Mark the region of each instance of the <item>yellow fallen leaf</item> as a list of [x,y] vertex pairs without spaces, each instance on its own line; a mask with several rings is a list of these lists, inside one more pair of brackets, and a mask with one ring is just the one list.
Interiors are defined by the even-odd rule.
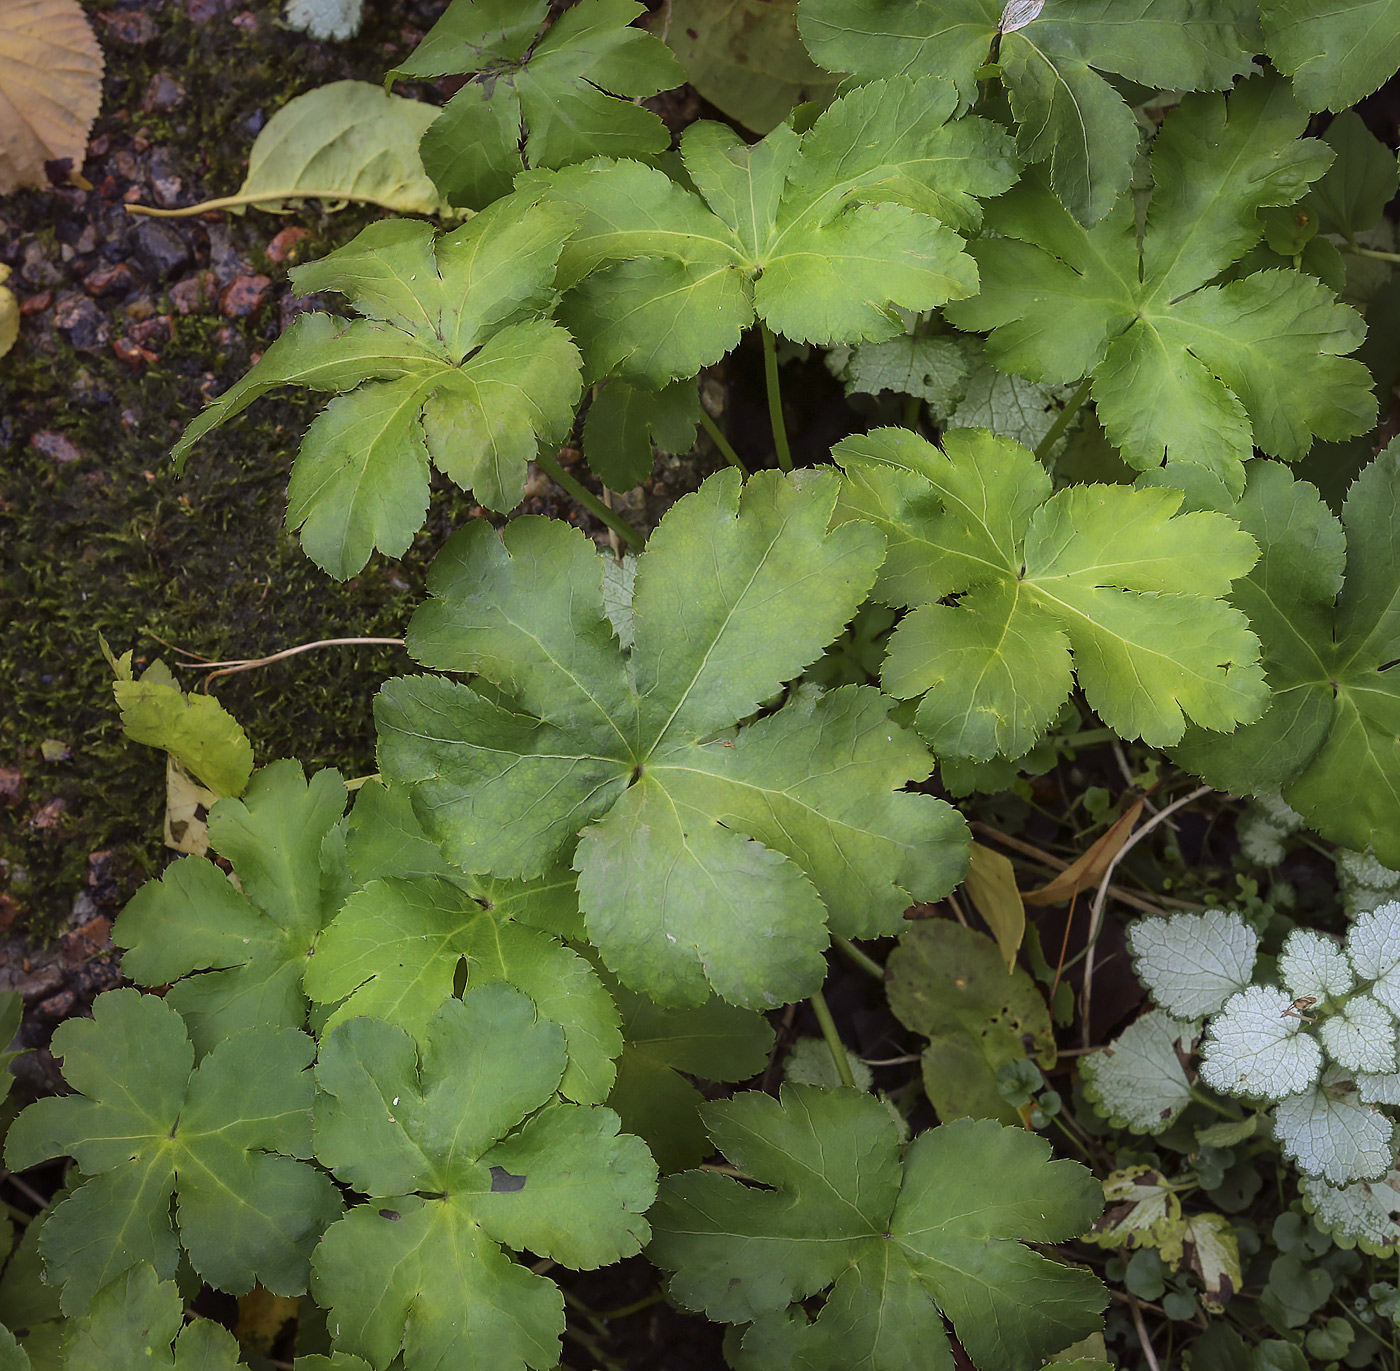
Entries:
[[15,295],[2,283],[9,277],[11,270],[8,266],[0,263],[0,358],[12,348],[18,337],[20,316],[19,307]]
[[1096,886],[1104,877],[1117,854],[1127,840],[1141,815],[1144,803],[1138,799],[1084,854],[1043,887],[1022,894],[1024,905],[1039,906],[1070,901],[1082,890]]
[[0,194],[22,186],[47,184],[44,162],[70,158],[75,171],[81,168],[90,129],[100,107],[104,61],[95,35],[77,0],[4,0],[0,5]]
[[965,882],[968,894],[995,937],[1002,956],[1010,969],[1014,966],[1025,928],[1025,911],[1011,862],[1004,856],[974,841],[970,849],[970,862]]

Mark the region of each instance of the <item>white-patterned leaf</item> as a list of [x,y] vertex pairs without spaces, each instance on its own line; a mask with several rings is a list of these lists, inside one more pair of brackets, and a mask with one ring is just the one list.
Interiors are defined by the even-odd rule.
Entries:
[[1325,1019],[1319,1027],[1319,1038],[1329,1057],[1340,1066],[1354,1072],[1383,1073],[1395,1072],[1397,1062],[1397,1026],[1395,1018],[1387,1008],[1369,994],[1358,994],[1350,997],[1339,1012]]
[[1173,1123],[1190,1100],[1190,1088],[1178,1051],[1178,1044],[1188,1052],[1200,1024],[1179,1021],[1161,1010],[1153,1010],[1132,1024],[1112,1045],[1083,1059],[1081,1069],[1086,1094],[1098,1111],[1115,1125],[1146,1133],[1161,1132]]
[[1400,1072],[1393,1072],[1373,1073],[1358,1072],[1352,1077],[1360,1098],[1365,1104],[1400,1105]]
[[1374,1255],[1387,1255],[1400,1246],[1400,1171],[1393,1170],[1379,1180],[1358,1182],[1341,1187],[1334,1187],[1319,1179],[1304,1177],[1301,1182],[1304,1204],[1311,1212],[1318,1227],[1331,1234],[1340,1246],[1348,1248],[1358,1246]]
[[1138,976],[1147,985],[1158,1005],[1177,1018],[1191,1020],[1219,1011],[1229,997],[1249,984],[1258,944],[1257,934],[1234,912],[1213,910],[1200,914],[1180,914],[1165,918],[1146,918],[1129,929],[1128,936]]
[[1283,1016],[1290,1003],[1289,997],[1275,987],[1255,985],[1234,996],[1210,1025],[1202,1049],[1201,1077],[1214,1088],[1225,1093],[1273,1099],[1299,1094],[1317,1082],[1322,1068],[1322,1052],[1314,1038],[1299,1032],[1301,1020]]
[[1288,935],[1279,958],[1278,971],[1288,989],[1294,997],[1311,996],[1324,998],[1330,995],[1345,995],[1352,989],[1355,979],[1351,967],[1339,946],[1325,935],[1299,927]]
[[1335,1088],[1314,1090],[1281,1101],[1275,1111],[1275,1130],[1282,1149],[1305,1175],[1320,1176],[1336,1185],[1382,1177],[1394,1164],[1393,1123],[1377,1109],[1360,1103],[1355,1091],[1340,1091]]
[[1390,901],[1356,919],[1348,936],[1348,953],[1358,976],[1363,980],[1375,982],[1369,989],[1374,996],[1394,1012],[1400,1013],[1400,902]]

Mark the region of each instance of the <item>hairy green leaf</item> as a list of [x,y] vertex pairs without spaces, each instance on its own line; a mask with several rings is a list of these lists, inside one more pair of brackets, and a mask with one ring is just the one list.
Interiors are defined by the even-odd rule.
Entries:
[[1001,1066],[1033,1056],[1047,1069],[1054,1064],[1055,1044],[1048,1005],[1028,974],[1019,968],[1009,970],[995,943],[984,935],[945,919],[921,920],[902,934],[886,965],[890,1008],[903,1024],[930,1039],[921,1061],[927,1095],[943,1122],[962,1117],[988,1118],[1013,1126],[1021,1122],[1017,1110],[999,1095],[997,1073]]
[[[1048,1144],[1022,1130],[969,1119],[934,1128],[913,1139],[901,1162],[897,1125],[880,1101],[859,1092],[786,1085],[779,1100],[754,1092],[703,1108],[715,1144],[734,1166],[771,1189],[759,1189],[715,1172],[690,1172],[665,1180],[651,1219],[656,1233],[648,1255],[673,1272],[672,1297],[723,1322],[751,1323],[734,1364],[741,1371],[797,1366],[820,1371],[859,1366],[879,1371],[953,1367],[943,1321],[946,1316],[974,1363],[988,1371],[1032,1371],[1049,1354],[1096,1330],[1106,1293],[1093,1277],[1032,1252],[1024,1243],[1060,1241],[1083,1233],[1103,1207],[1099,1184],[1073,1161],[1050,1161]],[[832,1287],[815,1320],[794,1303]]]
[[1325,143],[1298,139],[1308,120],[1282,81],[1257,77],[1226,96],[1190,96],[1167,118],[1152,147],[1153,189],[1140,242],[1133,201],[1126,197],[1091,230],[1078,226],[1035,173],[989,209],[988,225],[998,236],[971,245],[984,281],[980,296],[950,305],[948,315],[960,327],[991,331],[986,353],[999,368],[1042,382],[1070,382],[1091,374],[1100,423],[1127,463],[1143,471],[1174,460],[1206,466],[1237,494],[1254,446],[1291,462],[1306,453],[1314,438],[1339,439],[1364,431],[1376,418],[1370,377],[1362,363],[1345,357],[1363,340],[1362,320],[1317,280],[1295,271],[1263,271],[1218,286],[1210,281],[1251,249],[1261,236],[1260,207],[1294,204],[1332,160]]
[[351,1019],[326,1035],[317,1069],[316,1154],[342,1181],[370,1198],[329,1228],[314,1258],[315,1295],[327,1308],[338,1346],[385,1368],[403,1348],[408,1366],[449,1366],[466,1371],[553,1367],[558,1360],[564,1308],[557,1287],[513,1261],[502,1248],[527,1250],[575,1269],[590,1269],[636,1253],[650,1234],[644,1214],[655,1193],[655,1166],[640,1139],[622,1134],[613,1111],[551,1102],[567,1061],[562,1029],[537,1017],[528,998],[498,982],[444,1003],[427,1027],[421,1054],[403,1030],[374,1019]]
[[298,1028],[305,1023],[306,1003],[301,982],[318,933],[333,916],[344,893],[334,867],[323,862],[323,848],[347,803],[344,785],[336,770],[322,770],[307,783],[298,762],[278,761],[258,771],[242,800],[222,799],[210,812],[211,844],[234,867],[240,884],[236,888],[213,862],[190,855],[172,864],[162,878],[143,885],[119,916],[113,930],[114,941],[127,950],[122,964],[126,975],[141,985],[158,986],[173,982],[166,999],[183,1015],[196,1051],[202,1055],[239,1029],[263,1026]]
[[1004,5],[1003,0],[801,0],[798,22],[810,52],[821,65],[866,79],[907,73],[940,75],[954,82],[965,105],[976,101],[984,66],[993,62],[1009,94],[1021,157],[1032,162],[1048,161],[1054,192],[1080,223],[1090,226],[1103,217],[1128,185],[1139,136],[1131,110],[1102,74],[1125,77],[1154,89],[1221,90],[1249,69],[1258,44],[1257,19],[1249,0],[1144,0],[1127,15],[1111,0],[1048,0],[1042,5]]
[[752,148],[725,126],[703,121],[686,129],[680,151],[694,191],[637,162],[592,162],[548,179],[553,195],[579,207],[583,219],[560,259],[561,285],[572,286],[560,314],[580,343],[591,378],[618,374],[652,388],[695,373],[730,350],[756,315],[788,338],[822,344],[888,338],[904,330],[895,306],[918,311],[974,293],[978,276],[960,235],[980,223],[979,197],[1000,194],[1016,177],[1008,139],[994,124],[974,117],[950,122],[958,100],[943,81],[900,79],[856,90],[836,102],[801,136],[785,123]]
[[1246,488],[1237,502],[1223,506],[1258,541],[1263,553],[1255,569],[1235,586],[1231,601],[1247,614],[1261,641],[1272,703],[1259,721],[1220,738],[1191,729],[1174,755],[1216,787],[1252,794],[1280,790],[1288,803],[1323,837],[1363,852],[1369,845],[1384,864],[1400,867],[1400,683],[1395,682],[1393,665],[1400,657],[1400,583],[1400,444],[1393,444],[1360,474],[1350,491],[1339,523],[1313,488],[1272,463],[1250,463]]
[[110,1371],[114,1367],[148,1367],[165,1371],[236,1371],[240,1364],[238,1344],[226,1329],[204,1318],[184,1325],[184,1304],[174,1280],[161,1281],[150,1263],[142,1261],[97,1292],[86,1315],[69,1324],[65,1347],[64,1371]]
[[885,429],[838,443],[833,455],[847,473],[837,517],[869,520],[887,533],[890,549],[876,591],[888,603],[915,606],[895,630],[882,672],[883,688],[904,699],[922,696],[915,722],[938,754],[979,760],[1023,754],[1050,724],[1076,677],[1092,707],[1117,732],[1161,745],[1180,739],[1188,718],[1222,731],[1259,716],[1267,701],[1256,641],[1241,613],[1220,600],[1258,555],[1252,540],[1227,520],[1199,513],[1176,514],[1181,498],[1116,486],[1074,486],[1052,495],[1049,476],[1024,447],[977,429],[947,432],[942,452],[905,429]]
[[827,926],[852,937],[895,932],[911,899],[935,897],[955,883],[965,861],[965,828],[951,809],[932,797],[900,792],[933,764],[911,734],[889,722],[889,701],[871,688],[797,692],[780,710],[734,730],[812,661],[850,618],[875,577],[884,539],[864,523],[828,528],[838,484],[833,472],[757,473],[741,491],[737,472],[720,472],[670,510],[637,562],[632,652],[623,651],[604,612],[602,559],[585,536],[556,522],[519,518],[503,535],[478,522],[457,533],[432,568],[431,599],[410,625],[409,650],[428,667],[480,675],[494,687],[490,694],[433,675],[390,681],[377,700],[381,769],[410,790],[419,817],[451,861],[505,878],[531,877],[572,852],[589,939],[624,983],[669,1004],[700,1004],[713,990],[736,1005],[766,1007],[809,994],[823,978]]
[[[194,1067],[194,1051],[180,1017],[167,1002],[128,989],[100,995],[90,1020],[68,1020],[55,1033],[53,1049],[75,1094],[38,1101],[19,1116],[6,1138],[6,1164],[19,1171],[51,1157],[71,1155],[87,1179],[47,1218],[40,1245],[50,1281],[63,1283],[62,1307],[69,1316],[83,1314],[100,1288],[145,1261],[165,1280],[174,1275],[181,1245],[195,1270],[210,1284],[237,1295],[256,1282],[279,1294],[305,1291],[310,1253],[326,1224],[340,1212],[339,1196],[326,1177],[298,1159],[311,1154],[312,1039],[291,1029],[254,1028],[226,1037]],[[172,1231],[172,1198],[179,1233]]]
[[1400,67],[1400,15],[1388,0],[1262,0],[1261,9],[1266,50],[1275,66],[1292,77],[1297,96],[1308,110],[1343,110],[1375,90]]
[[428,503],[429,462],[488,508],[508,510],[522,497],[527,464],[541,444],[566,435],[580,389],[578,353],[568,335],[545,316],[552,306],[555,262],[575,215],[560,203],[541,204],[539,194],[508,197],[452,232],[437,236],[425,221],[387,220],[372,224],[342,249],[292,270],[297,290],[342,293],[364,318],[348,321],[314,313],[300,316],[243,378],[211,404],[188,428],[171,453],[180,462],[199,438],[278,385],[293,384],[338,394],[311,425],[292,472],[287,520],[314,561],[341,580],[361,569],[374,549],[401,556],[422,524]]
[[390,79],[471,73],[474,77],[449,102],[422,138],[423,163],[449,204],[481,208],[507,194],[521,167],[556,168],[597,155],[632,157],[663,152],[670,137],[660,118],[635,101],[684,83],[684,72],[662,42],[631,24],[645,9],[633,0],[585,0],[556,15],[546,31],[539,32],[551,8],[545,0],[454,0],[415,51],[390,74]]

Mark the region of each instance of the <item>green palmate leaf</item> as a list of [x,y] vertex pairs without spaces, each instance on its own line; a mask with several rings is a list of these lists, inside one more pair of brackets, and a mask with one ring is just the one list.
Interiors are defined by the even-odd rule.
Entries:
[[700,1004],[713,991],[736,1004],[765,1008],[810,993],[824,977],[828,926],[850,937],[897,931],[909,902],[950,888],[965,865],[965,828],[942,801],[899,791],[933,764],[911,734],[889,722],[889,701],[873,689],[800,690],[778,711],[733,731],[816,657],[850,618],[874,579],[884,540],[865,523],[828,528],[838,484],[833,472],[759,473],[744,488],[732,470],[715,476],[669,511],[636,564],[632,652],[623,651],[604,612],[604,561],[584,534],[555,522],[520,518],[503,535],[478,522],[456,534],[432,568],[431,599],[409,627],[409,651],[430,668],[477,674],[491,684],[490,694],[437,677],[404,678],[385,685],[376,704],[382,772],[410,789],[418,816],[452,862],[511,879],[539,874],[572,853],[589,938],[624,983],[668,1004]]
[[1259,41],[1254,6],[1243,0],[1147,0],[1125,16],[1108,0],[1048,0],[1043,4],[1004,5],[1002,0],[801,0],[798,22],[810,52],[821,65],[867,78],[907,73],[938,74],[954,82],[965,105],[977,100],[982,67],[993,61],[1009,93],[1021,157],[1033,162],[1049,161],[1054,191],[1079,222],[1090,226],[1104,216],[1128,186],[1139,135],[1131,110],[1102,74],[1121,76],[1154,89],[1221,90],[1249,69]]
[[584,451],[590,467],[606,485],[618,490],[629,490],[651,477],[653,464],[652,444],[671,453],[687,453],[694,444],[696,426],[700,421],[700,397],[693,379],[680,380],[658,391],[641,389],[616,378],[603,387],[590,404],[583,432]]
[[1047,1069],[1055,1062],[1055,1044],[1049,1009],[1028,974],[1019,968],[1010,970],[993,940],[948,920],[926,920],[905,931],[886,965],[890,1007],[903,1024],[931,1040],[923,1055],[923,1075],[927,1094],[942,1121],[968,1116],[994,1119],[1013,1125],[1020,1122],[1019,1113],[998,1092],[998,1069],[1032,1055]]
[[597,155],[629,157],[661,153],[671,140],[659,117],[632,101],[684,83],[685,73],[662,42],[630,24],[645,11],[635,0],[581,0],[540,31],[551,9],[546,0],[454,0],[417,49],[389,77],[435,77],[472,72],[474,78],[454,96],[422,139],[422,162],[450,204],[480,208],[507,194],[521,167],[556,168]]
[[334,914],[344,896],[343,879],[322,852],[347,803],[343,781],[335,770],[323,770],[307,782],[298,763],[279,760],[258,772],[242,800],[222,799],[209,813],[213,849],[234,865],[241,891],[211,862],[194,856],[175,861],[160,880],[146,883],[132,899],[114,924],[113,939],[127,950],[122,963],[126,975],[140,984],[156,986],[174,982],[166,997],[184,1018],[197,1051],[202,1055],[237,1030],[259,1026],[302,1027],[307,1012],[301,981],[318,933]]
[[400,213],[438,214],[448,207],[425,172],[417,146],[438,112],[420,101],[389,95],[371,83],[347,80],[328,83],[291,100],[270,119],[251,147],[247,177],[231,200],[234,205],[251,204],[268,211],[282,211],[288,202],[313,197],[334,205],[352,201],[379,205]]
[[8,1329],[0,1326],[0,1371],[31,1371],[32,1365],[28,1353]]
[[1304,202],[1305,207],[1315,212],[1319,228],[1324,232],[1341,234],[1352,240],[1357,233],[1373,228],[1380,220],[1385,207],[1399,189],[1396,154],[1370,132],[1355,111],[1347,110],[1335,118],[1321,136],[1334,150],[1336,157],[1328,171],[1314,186]]
[[1050,477],[1025,448],[977,429],[947,432],[942,452],[905,429],[885,429],[838,443],[833,455],[847,473],[837,517],[872,521],[888,535],[890,549],[875,592],[888,603],[915,606],[895,630],[881,675],[884,688],[905,700],[923,696],[915,720],[938,754],[975,760],[1022,755],[1051,723],[1076,677],[1091,706],[1115,731],[1160,745],[1180,739],[1188,717],[1208,728],[1227,730],[1260,714],[1267,700],[1256,641],[1241,613],[1220,600],[1256,560],[1254,541],[1220,516],[1176,512],[1181,499],[1119,486],[1076,486],[1052,495]]
[[684,1072],[713,1081],[740,1081],[763,1070],[773,1046],[774,1032],[764,1017],[713,998],[694,1008],[666,1008],[613,982],[610,986],[621,1011],[624,1046],[617,1070],[617,1081],[606,1103],[619,1114],[625,1130],[644,1138],[663,1173],[698,1165],[710,1150],[700,1116],[703,1097],[680,1073]]
[[1085,1094],[1100,1114],[1117,1126],[1141,1133],[1159,1133],[1169,1128],[1192,1099],[1191,1088],[1181,1061],[1188,1055],[1199,1026],[1175,1019],[1160,1009],[1154,1009],[1131,1025],[1109,1046],[1082,1059],[1080,1066]]
[[1378,88],[1400,65],[1400,15],[1387,0],[1261,0],[1265,47],[1275,67],[1291,76],[1300,101],[1310,110],[1344,110]]
[[[174,1276],[181,1245],[195,1269],[209,1284],[237,1295],[256,1282],[279,1294],[305,1291],[309,1256],[324,1226],[341,1211],[339,1197],[327,1178],[297,1158],[310,1157],[313,1041],[298,1031],[257,1028],[226,1037],[194,1068],[194,1050],[179,1016],[167,1002],[122,989],[97,998],[92,1020],[69,1020],[55,1034],[53,1048],[76,1095],[41,1100],[19,1115],[6,1140],[6,1164],[18,1171],[54,1156],[71,1155],[87,1179],[46,1220],[40,1244],[50,1281],[63,1284],[62,1308],[70,1316],[85,1313],[98,1289],[147,1261],[164,1280]],[[171,1225],[172,1197],[177,1203],[178,1242]]]
[[407,1365],[500,1370],[554,1367],[564,1323],[558,1288],[515,1262],[501,1248],[524,1249],[575,1269],[590,1269],[636,1253],[650,1234],[644,1214],[655,1193],[656,1169],[641,1140],[622,1134],[613,1111],[552,1102],[567,1060],[560,1026],[538,1019],[529,999],[498,982],[444,1003],[427,1027],[421,1054],[403,1030],[373,1019],[351,1019],[326,1035],[317,1069],[316,1153],[345,1184],[370,1197],[328,1230],[315,1256],[315,1295],[328,1311],[338,1347],[384,1368],[404,1349]]
[[303,315],[270,347],[256,366],[192,422],[171,454],[180,462],[202,435],[237,414],[268,390],[288,383],[337,394],[309,430],[290,477],[288,519],[313,561],[341,580],[359,570],[375,547],[395,557],[406,550],[427,509],[429,462],[491,509],[510,510],[522,497],[526,467],[541,443],[561,439],[569,428],[580,387],[578,354],[567,334],[543,315],[552,307],[555,260],[575,217],[570,209],[525,195],[506,198],[455,231],[436,237],[430,224],[411,220],[381,220],[326,258],[293,269],[297,290],[339,292],[365,317],[351,322],[316,313]]
[[[1048,1144],[1022,1130],[969,1119],[924,1132],[901,1155],[896,1124],[879,1100],[857,1092],[788,1085],[778,1101],[756,1092],[704,1107],[713,1140],[733,1165],[771,1189],[760,1190],[714,1172],[691,1172],[665,1180],[652,1219],[656,1235],[647,1255],[674,1274],[671,1296],[719,1321],[750,1324],[733,1364],[742,1371],[792,1367],[823,1371],[859,1366],[874,1371],[906,1371],[912,1365],[947,1371],[954,1365],[942,1319],[947,1318],[974,1363],[985,1371],[1031,1371],[1048,1355],[1096,1330],[1106,1293],[1093,1277],[1031,1251],[1024,1242],[1056,1242],[1082,1234],[1103,1207],[1099,1184],[1072,1161],[1050,1161]],[[815,1321],[793,1303],[817,1294],[832,1287]]]
[[184,1303],[174,1280],[161,1282],[151,1264],[142,1261],[104,1287],[93,1298],[88,1313],[70,1324],[65,1345],[64,1371],[110,1371],[115,1367],[147,1367],[169,1371],[236,1371],[240,1364],[238,1343],[226,1329],[203,1318],[184,1326]]
[[495,881],[488,877],[453,883],[434,877],[374,880],[351,896],[320,938],[306,972],[305,989],[312,1000],[334,1007],[323,1031],[356,1016],[376,1017],[405,1028],[420,1043],[435,1012],[453,992],[464,969],[468,988],[503,980],[527,995],[541,1019],[555,1022],[564,1029],[569,1059],[560,1090],[570,1100],[595,1105],[606,1099],[615,1078],[614,1060],[623,1048],[617,1008],[588,963],[549,934],[513,921],[515,908],[537,902],[543,881]]
[[1263,555],[1253,572],[1237,584],[1231,597],[1259,634],[1272,698],[1268,711],[1256,722],[1225,738],[1190,730],[1176,755],[1181,762],[1218,787],[1252,794],[1276,790],[1322,836],[1361,851],[1371,846],[1387,866],[1400,866],[1400,693],[1392,665],[1400,656],[1400,617],[1394,608],[1400,584],[1400,547],[1395,504],[1400,485],[1400,445],[1393,444],[1357,477],[1338,523],[1314,489],[1271,463],[1251,463],[1244,494],[1226,509],[1259,542]]
[[616,373],[651,388],[693,374],[730,351],[757,313],[774,331],[796,340],[825,344],[887,338],[904,331],[895,305],[918,311],[974,293],[978,276],[960,235],[980,223],[979,196],[998,195],[1016,178],[1008,139],[993,123],[972,117],[950,123],[958,98],[947,82],[895,80],[854,91],[831,106],[803,136],[784,123],[751,148],[725,126],[705,121],[687,128],[680,149],[694,191],[637,162],[592,162],[549,179],[553,195],[580,208],[582,220],[560,259],[561,284],[573,286],[560,315],[579,341],[591,377]]
[[1257,210],[1296,202],[1332,161],[1326,144],[1299,138],[1308,120],[1282,81],[1257,77],[1229,96],[1190,96],[1167,118],[1152,147],[1153,190],[1140,243],[1133,202],[1127,197],[1091,230],[1082,229],[1059,204],[1040,175],[1032,174],[989,210],[988,225],[1000,236],[973,244],[984,284],[979,297],[950,305],[948,315],[960,327],[991,331],[986,353],[999,368],[1042,382],[1070,382],[1091,374],[1099,420],[1126,462],[1145,471],[1167,460],[1205,465],[1238,494],[1253,445],[1290,462],[1306,453],[1315,436],[1334,440],[1362,432],[1374,422],[1375,408],[1366,367],[1346,357],[1363,339],[1361,319],[1315,279],[1293,271],[1263,271],[1218,286],[1208,283],[1257,243],[1263,229]]

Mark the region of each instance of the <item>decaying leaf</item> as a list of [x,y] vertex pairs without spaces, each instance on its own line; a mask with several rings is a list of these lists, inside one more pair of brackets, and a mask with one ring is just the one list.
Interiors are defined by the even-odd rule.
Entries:
[[3,283],[11,275],[11,268],[0,263],[0,358],[8,353],[18,339],[20,314],[17,300],[13,294]]
[[[95,35],[76,0],[6,0],[0,7],[0,195],[21,186],[46,184],[45,162],[67,159],[80,166],[90,129],[100,107],[103,57]],[[0,350],[3,354],[3,305],[0,301]]]

